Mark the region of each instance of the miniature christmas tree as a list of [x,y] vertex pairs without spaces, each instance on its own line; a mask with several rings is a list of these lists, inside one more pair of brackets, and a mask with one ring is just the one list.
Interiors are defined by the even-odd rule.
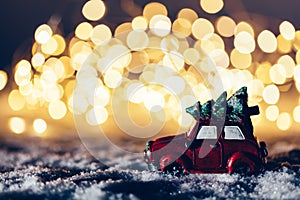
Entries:
[[224,91],[216,101],[211,100],[207,102],[202,105],[199,101],[191,107],[186,108],[186,112],[192,115],[195,119],[200,121],[215,120],[221,120],[225,118],[225,122],[239,123],[243,124],[248,133],[253,133],[253,127],[251,121],[250,116],[259,114],[259,110],[258,106],[248,107],[247,101],[248,101],[247,87],[242,87],[237,91],[226,101],[227,95]]

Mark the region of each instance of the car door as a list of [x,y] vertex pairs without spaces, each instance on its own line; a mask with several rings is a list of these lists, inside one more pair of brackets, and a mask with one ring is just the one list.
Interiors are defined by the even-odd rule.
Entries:
[[212,170],[217,169],[221,167],[221,158],[222,148],[221,144],[218,140],[217,127],[215,126],[202,126],[199,130],[199,131],[195,139],[194,148],[194,167],[200,170]]

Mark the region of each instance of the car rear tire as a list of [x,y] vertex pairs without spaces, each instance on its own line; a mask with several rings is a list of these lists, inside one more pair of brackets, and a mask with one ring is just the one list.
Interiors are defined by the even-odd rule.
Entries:
[[235,173],[243,175],[249,175],[254,173],[249,164],[245,163],[238,163],[234,166],[233,171],[233,173]]

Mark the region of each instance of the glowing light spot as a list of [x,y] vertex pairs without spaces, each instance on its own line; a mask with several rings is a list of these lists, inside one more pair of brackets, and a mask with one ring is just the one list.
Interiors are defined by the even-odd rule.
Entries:
[[295,29],[293,25],[292,23],[291,25],[291,23],[287,21],[283,21],[279,26],[279,30],[281,35],[287,40],[293,40],[295,37]]
[[170,77],[165,80],[164,80],[163,84],[166,89],[172,93],[177,94],[177,95],[183,92],[184,88],[185,88],[186,84],[183,78],[179,76],[172,76]]
[[92,53],[92,48],[88,42],[80,41],[78,41],[72,44],[70,42],[70,48],[69,46],[70,53],[70,57],[72,58],[76,56],[76,55],[81,53],[82,54],[88,54]]
[[107,110],[103,107],[94,107],[86,113],[86,120],[91,126],[95,126],[100,125],[106,122],[107,118],[108,118],[108,114]]
[[90,105],[95,106],[100,106],[104,107],[104,106],[108,105],[110,98],[110,93],[108,88],[104,86],[100,86],[96,87],[93,96],[92,94],[92,98],[89,96],[88,100],[90,104]]
[[280,64],[284,67],[286,74],[286,78],[290,78],[293,77],[294,73],[295,63],[293,59],[288,55],[285,55],[281,56],[278,60],[278,64]]
[[107,41],[108,43],[110,38],[111,40],[112,35],[111,31],[109,27],[103,24],[102,24],[95,26],[91,33],[91,39],[94,44],[98,45],[102,45],[107,43]]
[[153,16],[158,15],[162,15],[167,16],[168,12],[166,7],[162,4],[157,2],[152,2],[148,4],[144,7],[143,14],[143,15],[149,22]]
[[42,24],[44,25],[41,25],[36,29],[35,34],[35,38],[36,42],[41,43],[39,44],[44,44],[48,42],[48,41],[51,37],[53,33],[51,27],[46,24]]
[[243,31],[242,31],[235,36],[234,41],[234,45],[237,50],[241,53],[248,54],[254,51],[255,49],[255,41],[253,37],[250,33]]
[[[200,48],[199,48],[195,46],[196,49],[200,52],[205,51],[206,54],[208,54],[216,49],[220,49],[224,50],[225,48],[224,42],[222,38],[218,35],[214,33],[213,33],[211,37],[201,40]],[[202,55],[203,57],[203,52]]]
[[130,49],[134,51],[139,51],[145,49],[147,46],[149,41],[148,36],[144,31],[132,31],[128,34],[127,39],[127,44]]
[[45,120],[38,118],[39,119],[35,119],[33,123],[33,127],[35,131],[39,134],[40,134],[44,133],[47,129],[47,124]]
[[38,52],[39,53],[34,54],[31,60],[32,65],[34,68],[41,67],[45,62],[45,58],[43,54]]
[[218,12],[223,8],[224,4],[223,0],[200,0],[200,5],[202,9],[206,12],[210,14],[214,14]]
[[292,49],[292,41],[288,40],[286,40],[281,34],[277,36],[277,50],[281,53],[289,53]]
[[211,58],[215,65],[215,66],[220,67],[226,68],[228,67],[230,63],[228,54],[225,51],[221,49],[216,49],[214,50],[209,53],[209,57]]
[[277,47],[277,41],[275,36],[272,32],[268,30],[263,30],[258,36],[257,41],[259,46],[263,52],[267,53],[271,53],[275,51],[276,51]]
[[162,94],[158,92],[151,90],[149,91],[148,91],[147,95],[144,101],[144,104],[147,109],[148,110],[152,112],[157,112],[163,109],[163,108],[165,104],[165,100]]
[[278,87],[275,85],[269,85],[265,87],[263,91],[263,100],[268,104],[276,104],[278,101],[280,97],[280,93]]
[[184,109],[191,106],[195,104],[196,101],[197,103],[197,100],[195,96],[191,95],[187,95],[183,96],[180,100],[181,109]]
[[296,122],[300,123],[300,106],[299,105],[295,107],[293,111],[293,117]]
[[109,67],[111,66],[116,68],[117,69],[121,69],[130,64],[132,57],[130,50],[126,47],[127,46],[117,44],[110,47],[105,57],[105,60],[106,58],[108,62],[105,67]]
[[61,54],[65,51],[66,45],[65,39],[60,35],[56,34],[57,35],[53,35],[53,37],[55,40],[57,44],[57,48],[56,49],[52,54],[52,55],[57,56]]
[[257,103],[261,101],[262,101],[263,92],[264,88],[264,85],[262,81],[258,79],[253,79],[255,80],[251,80],[247,85],[247,89],[248,87],[247,91],[249,96],[249,100],[253,102]]
[[295,59],[297,64],[299,65],[300,63],[300,51],[299,49],[296,53],[296,58]]
[[114,35],[115,37],[124,42],[126,42],[127,36],[128,33],[133,30],[132,27],[132,23],[130,22],[126,22],[121,24],[115,29]]
[[292,123],[291,117],[289,113],[285,112],[281,113],[280,113],[276,122],[277,127],[281,130],[284,131],[288,130],[291,127]]
[[86,22],[83,22],[81,23],[76,27],[75,32],[76,37],[77,37],[82,40],[86,40],[90,39],[90,36],[93,29],[93,27],[90,23]]
[[231,18],[227,16],[222,16],[217,20],[216,24],[216,28],[220,35],[224,37],[229,37],[233,36],[236,25],[235,21]]
[[82,9],[82,13],[85,18],[92,21],[97,21],[101,19],[104,15],[106,11],[106,8],[104,2],[101,0],[88,0],[84,5]]
[[63,56],[59,58],[60,61],[63,65],[64,71],[63,69],[64,73],[64,77],[65,79],[73,76],[75,71],[75,70],[71,65],[71,60],[70,58],[66,56]]
[[252,58],[251,54],[246,54],[240,53],[237,49],[233,49],[230,55],[230,60],[233,66],[239,69],[244,69],[248,68],[251,64],[252,62]]
[[132,52],[132,58],[130,63],[127,67],[126,65],[126,69],[132,73],[137,73],[137,74],[142,72],[145,66],[145,65],[149,64],[149,55],[144,51],[135,51],[137,52]]
[[179,42],[177,38],[172,35],[168,35],[170,36],[164,37],[161,41],[160,46],[162,50],[166,52],[177,51],[179,48]]
[[9,119],[9,126],[12,132],[16,134],[20,134],[24,132],[26,127],[25,120],[23,118],[17,117],[13,117]]
[[300,82],[300,66],[299,65],[295,67],[294,70],[294,78],[296,82]]
[[64,69],[64,65],[63,64],[59,59],[52,57],[53,58],[49,58],[44,65],[44,72],[47,71],[53,71],[55,73],[56,79],[55,81],[59,81],[58,80],[63,78],[65,73]]
[[277,105],[271,105],[267,107],[265,114],[266,114],[266,118],[270,121],[276,121],[278,119],[279,113],[279,109]]
[[130,102],[138,104],[138,103],[142,103],[145,99],[147,95],[147,89],[144,85],[143,83],[137,82],[133,82],[135,83],[131,83],[127,88],[126,93],[126,97]]
[[48,112],[52,119],[58,120],[61,119],[66,115],[67,111],[66,105],[61,100],[58,100],[50,102],[48,109]]
[[192,124],[194,120],[191,115],[183,112],[184,113],[180,114],[177,120],[177,122],[181,127],[181,128],[185,129],[189,128]]
[[24,96],[28,96],[28,95],[32,94],[33,90],[33,85],[30,81],[28,84],[21,86],[19,86],[19,90],[20,94]]
[[270,77],[273,83],[278,84],[283,84],[286,80],[286,71],[284,67],[280,64],[275,64],[275,65],[271,67],[270,72]]
[[30,74],[31,70],[31,65],[29,61],[25,60],[21,60],[21,62],[20,60],[16,66],[16,73],[20,75],[21,76],[25,76],[29,74]]
[[104,77],[104,83],[110,88],[116,88],[120,85],[122,80],[122,76],[118,71],[114,70],[109,70],[105,72]]
[[190,65],[194,65],[198,62],[200,58],[200,54],[199,53],[196,49],[192,48],[189,48],[185,50],[183,54],[184,58],[186,63]]
[[211,37],[214,32],[214,27],[210,21],[206,19],[202,18],[198,18],[200,19],[195,20],[193,24],[192,25],[192,32],[193,36],[197,39],[206,39],[210,37]]
[[42,45],[41,49],[44,54],[52,55],[57,49],[58,47],[57,41],[52,37],[45,43],[43,44]]
[[146,30],[148,26],[148,22],[146,18],[142,16],[139,16],[135,17],[132,21],[132,29],[134,30],[138,30],[142,31]]
[[23,97],[19,91],[20,90],[12,90],[9,94],[8,99],[8,103],[11,109],[15,111],[19,111],[23,109],[24,107],[26,102],[24,97]]
[[3,90],[6,85],[8,80],[7,73],[5,71],[1,70],[0,71],[0,91]]
[[174,70],[179,71],[183,69],[184,65],[184,59],[182,55],[180,53],[176,52],[171,52],[167,54],[166,54],[163,59],[163,65],[165,66],[172,67]]
[[293,46],[296,51],[298,51],[300,48],[300,31],[298,31],[300,30],[296,31],[294,40],[293,41]]
[[158,36],[163,37],[169,34],[171,30],[171,22],[169,18],[167,16],[163,15],[156,15],[152,17],[149,24],[149,29],[150,27],[151,32]]
[[234,33],[235,37],[236,36],[241,32],[245,32],[244,31],[249,33],[250,35],[254,37],[254,31],[251,25],[246,22],[242,21],[243,22],[239,22],[235,28]]
[[177,35],[177,36],[182,38],[186,37],[190,35],[192,30],[191,29],[192,25],[191,22],[186,19],[182,18],[177,18],[179,19],[176,19],[173,23],[172,29],[173,33]]
[[184,8],[180,10],[178,14],[178,18],[182,18],[187,20],[192,24],[197,18],[198,20],[198,14],[192,9],[188,8]]
[[272,82],[271,78],[270,77],[270,70],[272,67],[271,63],[267,62],[263,62],[265,63],[261,63],[258,67],[255,72],[255,76],[259,79],[265,84],[271,84]]

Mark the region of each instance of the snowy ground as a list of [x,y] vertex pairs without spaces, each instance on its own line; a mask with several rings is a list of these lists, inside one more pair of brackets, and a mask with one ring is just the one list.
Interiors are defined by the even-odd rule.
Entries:
[[[0,139],[0,199],[123,199],[197,199],[201,198],[214,199],[232,198],[247,199],[300,199],[300,150],[292,150],[274,155],[269,158],[268,171],[256,176],[244,177],[239,175],[217,174],[205,174],[199,175],[191,174],[179,177],[157,172],[149,172],[146,168],[141,155],[125,156],[121,154],[116,154],[108,149],[106,153],[110,163],[109,167],[105,166],[96,159],[92,157],[79,140],[46,140],[39,138],[26,139],[21,137],[16,137],[9,140]],[[99,149],[99,153],[103,153],[104,149]]]

